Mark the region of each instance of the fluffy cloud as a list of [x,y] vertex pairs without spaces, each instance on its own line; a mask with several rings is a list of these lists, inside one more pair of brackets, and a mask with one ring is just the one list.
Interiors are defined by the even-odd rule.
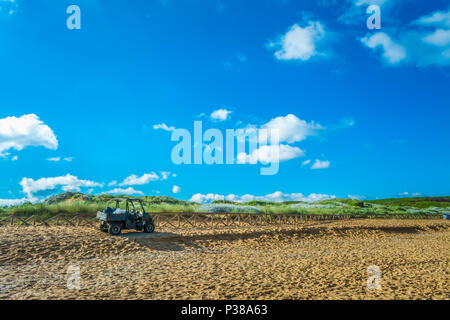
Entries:
[[322,169],[329,168],[330,166],[330,161],[322,161],[318,159],[317,158],[313,164],[312,164],[310,168],[313,169]]
[[219,109],[212,112],[210,116],[211,119],[217,121],[223,121],[227,120],[232,111],[225,109],[221,108],[223,109]]
[[172,192],[175,194],[179,193],[181,190],[179,186],[175,185],[174,185],[172,189]]
[[52,150],[56,150],[58,146],[58,142],[53,130],[42,122],[36,114],[29,114],[19,117],[8,117],[0,119],[0,156],[4,156],[6,151],[10,149],[14,149],[19,151],[29,146],[41,146]]
[[[324,129],[320,124],[316,124],[313,122],[308,123],[304,120],[300,119],[293,114],[289,114],[285,116],[280,116],[273,119],[268,122],[261,127],[263,129],[267,129],[269,135],[272,130],[278,131],[279,138],[279,142],[284,142],[291,143],[298,142],[304,140],[309,136],[317,135],[318,130]],[[264,133],[260,133],[260,137],[264,137]]]
[[[237,162],[241,164],[250,163],[255,164],[259,162],[265,163],[281,161],[285,161],[304,156],[305,152],[298,147],[290,145],[291,144],[305,140],[309,136],[317,135],[319,131],[324,129],[321,125],[313,122],[307,122],[291,114],[284,116],[279,116],[260,126],[252,125],[248,125],[246,128],[237,130],[237,138],[241,143],[247,139],[251,142],[259,142],[259,147],[254,150],[249,154],[242,152],[237,155]],[[271,140],[276,136],[278,137],[278,144]]]
[[362,38],[361,42],[371,49],[382,48],[382,53],[385,60],[390,64],[394,65],[400,62],[414,64],[419,67],[425,67],[430,65],[445,66],[450,66],[450,10],[448,11],[439,11],[420,17],[409,24],[409,29],[405,31],[403,30],[396,34],[397,41],[393,41],[391,37],[385,33],[381,32]]
[[302,27],[297,24],[292,25],[287,32],[276,41],[269,43],[268,47],[276,49],[274,56],[280,60],[298,60],[305,61],[316,55],[324,55],[317,50],[318,43],[324,39],[325,35],[324,27],[320,22],[314,21],[309,21],[305,27]]
[[35,194],[39,192],[49,190],[53,190],[60,186],[63,191],[70,191],[77,192],[81,191],[80,187],[102,187],[103,184],[88,180],[80,180],[75,176],[68,174],[64,176],[55,177],[43,178],[36,180],[29,178],[24,177],[20,183],[22,187],[22,191],[28,196],[31,202],[36,200]]
[[305,196],[301,193],[297,193],[285,194],[280,191],[276,191],[276,192],[262,196],[258,196],[247,194],[240,196],[232,194],[227,195],[211,194],[213,193],[206,194],[202,194],[198,193],[193,195],[189,201],[193,202],[202,203],[209,203],[218,200],[226,200],[238,202],[245,202],[257,200],[262,201],[282,202],[285,201],[300,201],[313,202],[323,200],[332,199],[337,198],[333,195],[319,194],[314,193],[307,196]]
[[386,33],[382,32],[378,32],[370,36],[362,37],[361,42],[371,49],[377,49],[378,47],[382,48],[382,53],[383,57],[387,62],[391,64],[395,64],[405,59],[406,57],[406,52],[405,48],[392,40]]
[[439,27],[450,28],[450,10],[448,11],[437,11],[432,13],[428,15],[423,16],[414,21],[412,24],[416,25],[427,26],[435,26]]
[[133,189],[135,188],[129,187],[127,188],[117,188],[110,190],[104,193],[111,194],[119,194],[132,195],[136,194],[141,195],[143,195],[143,192]]
[[253,151],[250,155],[245,153],[241,153],[237,155],[237,163],[241,164],[252,163],[254,164],[258,162],[265,163],[271,163],[280,161],[285,161],[304,156],[304,151],[299,148],[288,145],[282,144],[277,145],[263,145]]
[[28,199],[23,198],[21,199],[0,199],[0,207],[4,207],[15,206],[20,205],[26,202],[28,202]]
[[172,126],[168,127],[165,123],[160,123],[162,124],[157,124],[153,125],[153,129],[157,130],[159,129],[167,131],[174,131],[176,128]]
[[126,178],[123,182],[118,185],[120,186],[125,186],[140,185],[144,185],[150,183],[148,182],[159,180],[159,176],[154,172],[150,172],[152,173],[147,173],[141,176],[140,177],[134,174]]

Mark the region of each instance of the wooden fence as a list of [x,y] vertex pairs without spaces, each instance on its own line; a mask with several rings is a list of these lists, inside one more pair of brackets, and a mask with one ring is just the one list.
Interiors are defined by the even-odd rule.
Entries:
[[[421,214],[409,215],[316,215],[290,214],[286,213],[282,214],[229,213],[197,213],[175,212],[162,212],[160,213],[151,213],[156,227],[185,228],[193,227],[198,228],[210,228],[240,226],[287,225],[294,225],[303,221],[323,221],[342,220],[367,218],[420,219],[443,218],[439,215],[434,216]],[[79,213],[81,214],[58,214],[48,218],[42,218],[35,215],[28,217],[13,215],[0,218],[0,226],[8,225],[13,226],[84,226],[98,227],[99,222],[93,215]]]

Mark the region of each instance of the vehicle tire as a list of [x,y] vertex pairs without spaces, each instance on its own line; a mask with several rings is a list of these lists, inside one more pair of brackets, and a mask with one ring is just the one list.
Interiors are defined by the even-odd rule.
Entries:
[[114,223],[116,224],[109,224],[108,226],[108,230],[109,234],[114,235],[118,235],[122,232],[121,231],[122,228],[120,224]]
[[144,231],[146,233],[152,233],[154,231],[155,227],[153,222],[147,222],[144,226],[143,232]]

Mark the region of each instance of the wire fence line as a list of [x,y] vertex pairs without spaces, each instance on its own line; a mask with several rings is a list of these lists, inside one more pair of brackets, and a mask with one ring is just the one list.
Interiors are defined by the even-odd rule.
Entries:
[[[233,226],[256,225],[293,225],[305,221],[324,221],[358,219],[380,219],[384,218],[397,219],[442,219],[441,215],[412,214],[404,215],[400,214],[396,215],[388,214],[385,215],[375,214],[321,215],[311,215],[292,213],[283,213],[277,214],[269,213],[210,213],[188,212],[161,212],[157,213],[151,213],[156,227],[161,227],[184,228],[188,227],[201,228],[228,227]],[[0,226],[83,226],[98,227],[99,221],[91,214],[79,213],[81,214],[58,214],[51,217],[44,218],[34,215],[27,217],[15,215],[0,217]]]

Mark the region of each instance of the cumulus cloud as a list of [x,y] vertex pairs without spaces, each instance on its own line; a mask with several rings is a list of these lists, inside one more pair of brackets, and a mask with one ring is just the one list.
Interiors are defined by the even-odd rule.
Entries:
[[299,148],[288,145],[282,144],[277,145],[263,145],[256,149],[251,154],[243,153],[239,153],[237,156],[237,163],[242,164],[250,163],[253,164],[258,162],[265,163],[271,163],[280,161],[285,161],[304,156],[304,151]]
[[316,159],[314,163],[312,164],[310,168],[313,170],[316,169],[322,169],[329,168],[330,166],[330,161],[327,160],[323,161]]
[[111,194],[119,194],[132,195],[136,194],[141,195],[143,195],[143,192],[133,189],[135,188],[129,187],[127,188],[117,188],[110,190],[104,193]]
[[386,61],[391,64],[395,64],[405,59],[406,57],[406,52],[405,48],[401,45],[393,41],[385,32],[379,32],[372,35],[361,38],[361,42],[369,48],[376,50],[378,48],[382,48],[382,55],[385,60]]
[[317,48],[319,43],[325,38],[325,31],[323,25],[317,21],[309,21],[306,26],[302,27],[297,24],[292,25],[284,35],[280,36],[277,41],[273,41],[268,44],[268,47],[276,49],[274,56],[279,60],[296,60],[307,61],[312,57],[318,55],[324,55],[324,52],[319,52]]
[[30,114],[19,117],[8,117],[0,119],[0,156],[4,156],[6,151],[10,149],[14,149],[19,151],[29,146],[41,146],[52,150],[56,150],[58,146],[58,141],[54,133],[50,127],[40,120],[38,116],[34,114]]
[[41,178],[36,180],[29,178],[24,177],[20,183],[22,187],[22,191],[28,196],[29,201],[34,201],[37,199],[35,194],[40,192],[49,190],[53,190],[60,186],[63,191],[81,192],[81,187],[103,187],[103,184],[88,180],[80,180],[75,176],[68,174],[64,176]]
[[[308,123],[304,120],[300,119],[293,114],[289,114],[285,116],[280,116],[273,119],[268,122],[261,127],[262,129],[266,129],[269,133],[273,130],[277,131],[279,138],[279,142],[284,142],[291,143],[298,142],[304,140],[309,136],[316,135],[318,131],[324,128],[319,124],[314,123],[313,121]],[[264,133],[260,133],[260,137],[264,137]]]
[[28,199],[24,198],[20,199],[0,199],[0,207],[7,207],[20,205],[24,203],[29,201]]
[[391,36],[381,32],[362,38],[361,42],[368,47],[374,50],[380,46],[383,57],[389,64],[394,65],[401,62],[413,64],[419,67],[426,67],[431,65],[442,66],[450,66],[450,11],[439,11],[420,17],[416,20],[410,23],[407,30],[402,29],[398,31],[392,30],[389,32],[393,33],[398,40],[394,41]]
[[168,127],[165,123],[160,123],[162,124],[157,124],[153,125],[153,129],[157,130],[159,129],[167,131],[174,131],[176,128],[172,126]]
[[214,193],[204,194],[198,193],[193,195],[189,201],[193,202],[202,203],[210,203],[214,201],[221,200],[225,200],[237,202],[245,202],[257,200],[262,201],[282,202],[287,201],[298,201],[313,202],[323,200],[332,199],[336,198],[334,195],[318,194],[313,193],[305,197],[302,193],[293,193],[287,194],[280,191],[276,191],[276,192],[262,196],[258,196],[247,194],[240,196],[233,194],[226,195],[212,194]]
[[172,192],[175,194],[179,193],[181,190],[179,186],[175,185],[174,185],[172,189]]
[[126,178],[123,182],[118,185],[120,186],[126,186],[139,185],[143,185],[147,184],[152,181],[155,181],[159,179],[159,176],[154,172],[150,172],[152,173],[146,173],[141,176],[140,177],[134,174]]
[[[247,139],[251,142],[255,143],[259,142],[259,146],[254,150],[248,151],[251,153],[242,152],[237,155],[237,161],[240,165],[248,163],[255,164],[259,162],[265,163],[281,161],[285,161],[304,156],[305,152],[298,147],[291,144],[305,140],[307,137],[317,135],[319,131],[324,129],[321,125],[313,122],[308,122],[299,118],[292,114],[277,117],[264,124],[259,126],[251,124],[244,128],[236,130],[237,134],[237,138],[240,143]],[[275,137],[279,138],[276,141],[271,140]]]
[[227,120],[232,111],[222,108],[217,110],[216,110],[211,113],[210,118],[215,121],[223,121]]

